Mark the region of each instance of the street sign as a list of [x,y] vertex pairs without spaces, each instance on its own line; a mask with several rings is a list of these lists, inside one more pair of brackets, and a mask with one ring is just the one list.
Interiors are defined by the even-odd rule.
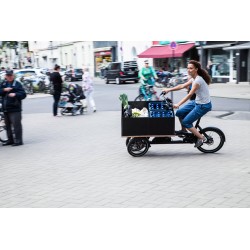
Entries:
[[173,41],[170,43],[170,46],[173,51],[174,50],[176,49],[177,45],[177,43]]

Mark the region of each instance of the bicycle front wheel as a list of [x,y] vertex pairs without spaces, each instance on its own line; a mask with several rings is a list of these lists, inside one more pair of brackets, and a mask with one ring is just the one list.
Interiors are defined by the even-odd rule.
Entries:
[[145,100],[143,95],[140,95],[136,97],[134,101],[145,101]]
[[149,148],[149,142],[147,138],[133,138],[128,142],[127,149],[129,154],[135,157],[139,157],[145,155]]
[[205,142],[199,147],[197,149],[202,152],[207,153],[214,153],[218,151],[223,147],[225,140],[225,136],[223,132],[219,129],[214,127],[208,127],[204,129],[200,132],[206,137],[206,142]]

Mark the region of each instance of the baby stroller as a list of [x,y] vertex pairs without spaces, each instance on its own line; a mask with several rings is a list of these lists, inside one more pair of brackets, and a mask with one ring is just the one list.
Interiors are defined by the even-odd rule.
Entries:
[[[86,98],[83,93],[82,88],[79,86],[81,88],[81,91],[74,90],[70,90],[70,87],[69,89],[69,93],[63,94],[62,93],[58,106],[62,110],[60,111],[61,115],[70,114],[72,114],[74,117],[78,113],[82,115],[86,109],[87,107],[86,102]],[[78,87],[78,86],[76,87],[77,89]]]

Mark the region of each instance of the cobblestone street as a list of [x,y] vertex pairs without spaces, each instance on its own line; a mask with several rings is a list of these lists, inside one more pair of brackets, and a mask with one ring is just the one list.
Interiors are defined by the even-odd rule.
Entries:
[[24,147],[0,147],[1,164],[0,169],[0,207],[7,207],[250,207],[250,169],[249,165],[250,159],[248,147],[250,143],[249,132],[250,121],[227,117],[223,119],[215,118],[219,113],[213,112],[203,118],[201,125],[218,127],[223,130],[226,136],[226,142],[221,150],[214,154],[205,154],[200,152],[191,145],[153,145],[145,156],[136,158],[129,155],[125,145],[125,139],[120,136],[121,132],[120,111],[109,111],[93,114],[86,114],[82,116],[54,117],[50,114],[23,114],[24,138]]

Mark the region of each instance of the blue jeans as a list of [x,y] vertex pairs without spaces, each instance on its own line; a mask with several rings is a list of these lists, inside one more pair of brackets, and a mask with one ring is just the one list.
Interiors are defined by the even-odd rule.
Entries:
[[195,100],[192,100],[183,107],[178,110],[177,109],[176,116],[179,117],[182,121],[182,125],[186,128],[192,128],[193,126],[193,122],[197,120],[203,116],[212,109],[212,105],[211,102],[210,102],[206,104],[199,104],[195,103]]

